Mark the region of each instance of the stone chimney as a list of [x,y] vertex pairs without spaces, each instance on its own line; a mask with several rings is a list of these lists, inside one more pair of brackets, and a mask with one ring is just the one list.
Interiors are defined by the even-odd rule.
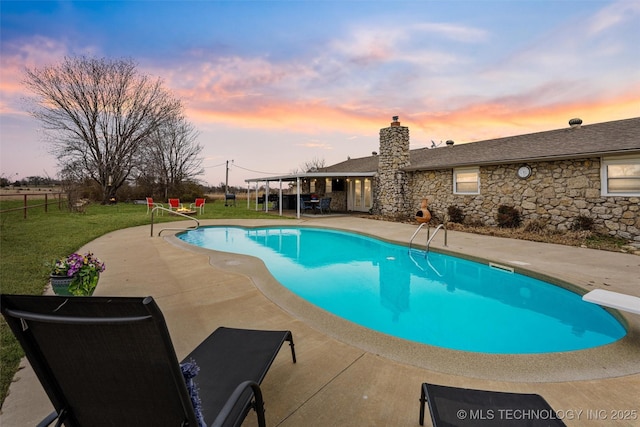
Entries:
[[402,169],[410,166],[409,151],[410,142],[409,133],[409,127],[401,126],[397,116],[394,116],[391,126],[380,130],[380,142],[377,182],[373,208],[375,214],[396,218],[401,216],[405,213],[406,173]]

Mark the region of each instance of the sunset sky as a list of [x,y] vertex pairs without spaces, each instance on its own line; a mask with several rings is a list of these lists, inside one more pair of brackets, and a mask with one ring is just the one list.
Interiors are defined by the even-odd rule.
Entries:
[[460,143],[567,127],[570,118],[579,117],[587,124],[640,116],[640,1],[559,0],[445,1],[290,0],[164,1],[0,1],[0,174],[12,180],[33,176],[57,176],[56,158],[51,156],[39,122],[26,113],[23,69],[59,63],[66,56],[82,55],[115,59],[133,58],[141,73],[162,78],[166,87],[185,103],[187,118],[199,131],[198,143],[203,146],[204,183],[215,185],[225,181],[225,162],[234,160],[228,176],[231,185],[244,185],[244,179],[290,173],[316,158],[328,165],[377,152],[379,128],[387,127],[395,114],[410,130],[412,149],[451,139]]

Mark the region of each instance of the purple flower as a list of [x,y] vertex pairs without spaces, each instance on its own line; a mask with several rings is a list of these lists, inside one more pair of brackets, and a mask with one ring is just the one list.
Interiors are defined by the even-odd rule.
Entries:
[[94,254],[90,252],[84,255],[76,253],[71,254],[65,259],[57,260],[53,263],[52,274],[59,275],[65,275],[69,277],[75,276],[79,274],[82,275],[88,275],[98,273],[105,271],[105,264],[99,259],[93,255]]
[[73,278],[68,288],[69,292],[73,295],[91,295],[97,284],[101,272],[105,271],[105,264],[92,253],[89,252],[84,255],[76,253],[71,254],[64,259],[56,260],[52,266],[52,275],[62,275]]

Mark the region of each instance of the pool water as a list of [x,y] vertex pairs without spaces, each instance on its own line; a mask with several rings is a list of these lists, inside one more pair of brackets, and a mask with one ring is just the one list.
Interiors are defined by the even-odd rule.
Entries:
[[271,273],[282,285],[306,300],[336,315],[370,329],[420,343],[463,351],[508,354],[527,354],[570,351],[610,344],[626,335],[624,327],[610,314],[599,306],[582,301],[579,295],[560,287],[526,276],[455,257],[433,252],[409,251],[407,247],[352,233],[323,229],[287,227],[244,228],[238,227],[205,227],[181,234],[179,238],[188,243],[210,249],[254,256],[262,259]]

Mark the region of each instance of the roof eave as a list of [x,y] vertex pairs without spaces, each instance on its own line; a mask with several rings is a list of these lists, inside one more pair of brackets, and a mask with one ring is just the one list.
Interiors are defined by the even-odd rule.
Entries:
[[619,155],[640,153],[640,148],[635,149],[617,150],[583,153],[571,154],[552,156],[527,157],[507,159],[472,162],[450,163],[438,165],[424,166],[418,166],[403,168],[402,170],[409,172],[423,170],[433,170],[475,166],[498,165],[518,163],[529,162],[558,161],[563,160],[582,159],[586,158]]
[[295,181],[296,179],[307,178],[339,178],[362,177],[371,177],[377,175],[376,171],[370,172],[312,172],[269,177],[245,179],[246,183],[254,182],[277,181]]

